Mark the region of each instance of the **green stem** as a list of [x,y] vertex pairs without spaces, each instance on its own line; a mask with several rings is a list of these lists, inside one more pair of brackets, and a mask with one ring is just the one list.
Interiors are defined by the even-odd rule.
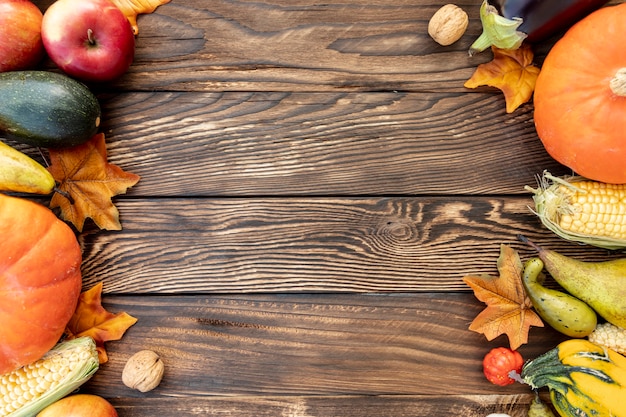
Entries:
[[521,377],[524,381],[534,389],[545,387],[562,391],[568,386],[574,384],[569,377],[569,368],[560,361],[558,347],[552,349],[544,354],[525,364],[522,370]]
[[519,48],[524,40],[528,35],[516,29],[524,22],[521,18],[508,19],[500,15],[495,7],[489,5],[487,0],[484,0],[480,9],[480,16],[483,29],[482,33],[470,47],[469,52],[470,56],[483,51],[491,46],[494,46],[500,49],[505,49],[510,50]]

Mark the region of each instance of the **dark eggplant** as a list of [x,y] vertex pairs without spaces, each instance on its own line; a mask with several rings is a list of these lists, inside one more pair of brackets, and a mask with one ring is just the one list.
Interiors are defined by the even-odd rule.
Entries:
[[569,27],[590,13],[606,4],[609,0],[494,0],[488,1],[484,0],[480,10],[480,15],[484,33],[472,44],[469,51],[470,55],[484,50],[493,45],[502,49],[517,49],[525,39],[528,43],[534,43],[542,41]]

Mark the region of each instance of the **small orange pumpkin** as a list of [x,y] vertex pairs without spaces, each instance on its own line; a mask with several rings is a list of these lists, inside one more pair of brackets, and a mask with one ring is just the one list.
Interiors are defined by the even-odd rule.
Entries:
[[0,376],[39,359],[58,342],[76,307],[82,284],[81,269],[82,254],[75,235],[71,228],[59,219],[46,207],[26,199],[0,194]]
[[626,54],[623,43],[626,38],[626,3],[597,10],[570,28],[548,53],[537,80],[534,95],[534,117],[537,133],[548,153],[557,161],[570,168],[578,174],[593,180],[609,183],[626,183]]

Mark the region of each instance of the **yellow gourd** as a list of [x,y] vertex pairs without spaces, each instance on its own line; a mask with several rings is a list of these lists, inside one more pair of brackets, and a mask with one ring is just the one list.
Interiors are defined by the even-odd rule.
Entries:
[[561,343],[553,349],[524,365],[521,375],[522,379],[534,389],[547,386],[554,407],[562,417],[626,417],[626,408],[623,403],[626,396],[626,357],[610,349],[599,346],[585,339],[571,339]]

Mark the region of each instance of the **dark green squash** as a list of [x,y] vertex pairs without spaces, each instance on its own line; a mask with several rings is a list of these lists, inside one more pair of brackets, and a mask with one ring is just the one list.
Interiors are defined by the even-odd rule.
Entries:
[[101,111],[98,100],[87,86],[65,75],[46,71],[13,71],[0,74],[0,133],[8,138],[38,147],[55,148],[76,146],[89,140],[97,131],[100,123]]

